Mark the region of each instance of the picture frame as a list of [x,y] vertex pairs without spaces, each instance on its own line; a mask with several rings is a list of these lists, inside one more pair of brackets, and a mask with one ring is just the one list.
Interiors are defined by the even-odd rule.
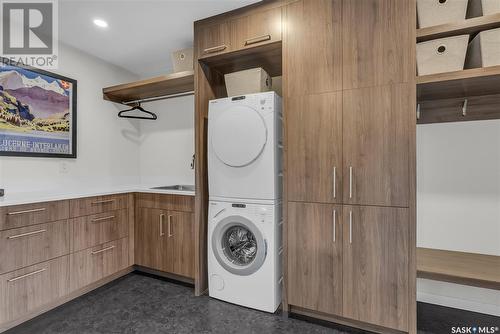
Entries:
[[0,156],[34,157],[49,158],[77,158],[77,80],[51,72],[11,62],[5,58],[0,58]]

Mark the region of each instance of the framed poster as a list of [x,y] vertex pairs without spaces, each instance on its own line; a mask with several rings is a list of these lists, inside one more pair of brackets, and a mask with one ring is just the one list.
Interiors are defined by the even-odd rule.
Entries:
[[76,158],[77,81],[75,80],[42,70],[10,63],[5,59],[1,59],[0,70],[0,156],[9,156],[49,157],[62,158]]

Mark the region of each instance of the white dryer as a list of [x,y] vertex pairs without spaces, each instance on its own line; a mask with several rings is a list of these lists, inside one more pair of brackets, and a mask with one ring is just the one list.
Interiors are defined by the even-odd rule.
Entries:
[[281,262],[282,243],[281,232],[282,228],[280,203],[276,202],[268,204],[246,204],[234,202],[218,202],[210,201],[209,208],[208,239],[208,260],[209,296],[236,304],[268,312],[275,312],[281,302],[282,269]]
[[262,199],[273,200],[281,198],[282,178],[282,125],[281,98],[274,92],[267,92],[213,100],[209,104],[208,127],[208,164],[209,200],[248,199]]

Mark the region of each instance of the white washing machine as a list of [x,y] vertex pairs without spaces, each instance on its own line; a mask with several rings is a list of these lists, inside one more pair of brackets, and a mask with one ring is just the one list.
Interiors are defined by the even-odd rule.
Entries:
[[281,302],[282,274],[281,258],[282,248],[282,233],[281,202],[260,201],[263,204],[253,204],[234,202],[224,202],[210,201],[209,206],[208,239],[208,261],[209,295],[215,298],[247,307],[269,312],[275,312]]
[[274,92],[267,92],[213,100],[209,104],[208,127],[208,166],[209,196],[210,200],[246,199],[264,199],[271,200],[280,199],[282,194],[282,125],[281,98]]

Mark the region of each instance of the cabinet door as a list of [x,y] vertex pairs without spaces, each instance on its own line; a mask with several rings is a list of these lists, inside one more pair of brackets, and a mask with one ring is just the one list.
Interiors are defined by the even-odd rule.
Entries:
[[340,206],[334,206],[327,204],[288,202],[288,285],[287,289],[289,304],[326,313],[342,315],[342,230]]
[[194,260],[195,256],[194,235],[194,217],[192,213],[180,212],[173,212],[168,212],[167,225],[167,236],[166,241],[167,245],[167,249],[164,253],[164,265],[167,269],[167,271],[178,275],[191,278],[194,277]]
[[343,127],[344,189],[344,202],[350,204],[408,207],[409,203],[409,137],[411,133],[409,126],[411,120],[414,116],[414,110],[411,109],[414,90],[408,84],[402,84],[343,91]]
[[336,91],[342,90],[342,11],[342,0],[306,0],[292,3],[286,7],[286,24],[284,32],[286,36],[283,43],[284,61],[286,80],[285,95],[289,96]]
[[322,202],[331,203],[342,203],[342,92],[336,92],[314,95],[305,95],[287,99],[285,120],[287,132],[287,187],[288,199],[294,201]]
[[342,26],[343,42],[343,88],[347,89],[367,87],[396,83],[405,83],[413,80],[415,73],[414,57],[415,57],[414,27],[415,7],[414,1],[402,0],[351,0],[343,2]]
[[215,24],[200,27],[196,34],[197,38],[198,58],[203,58],[231,51],[231,41],[228,22],[223,22]]
[[144,208],[139,208],[138,217],[135,226],[135,258],[136,264],[147,267],[159,270],[162,270],[162,265],[161,256],[165,256],[162,253],[162,245],[165,235],[165,223],[166,211],[158,209]]
[[345,317],[403,331],[407,331],[408,321],[408,271],[409,209],[400,208],[355,206],[344,206],[343,211],[344,222],[343,283],[343,313]]
[[260,12],[231,21],[230,30],[231,28],[231,43],[234,49],[238,50],[276,42],[281,40],[281,8],[276,8],[274,9]]

